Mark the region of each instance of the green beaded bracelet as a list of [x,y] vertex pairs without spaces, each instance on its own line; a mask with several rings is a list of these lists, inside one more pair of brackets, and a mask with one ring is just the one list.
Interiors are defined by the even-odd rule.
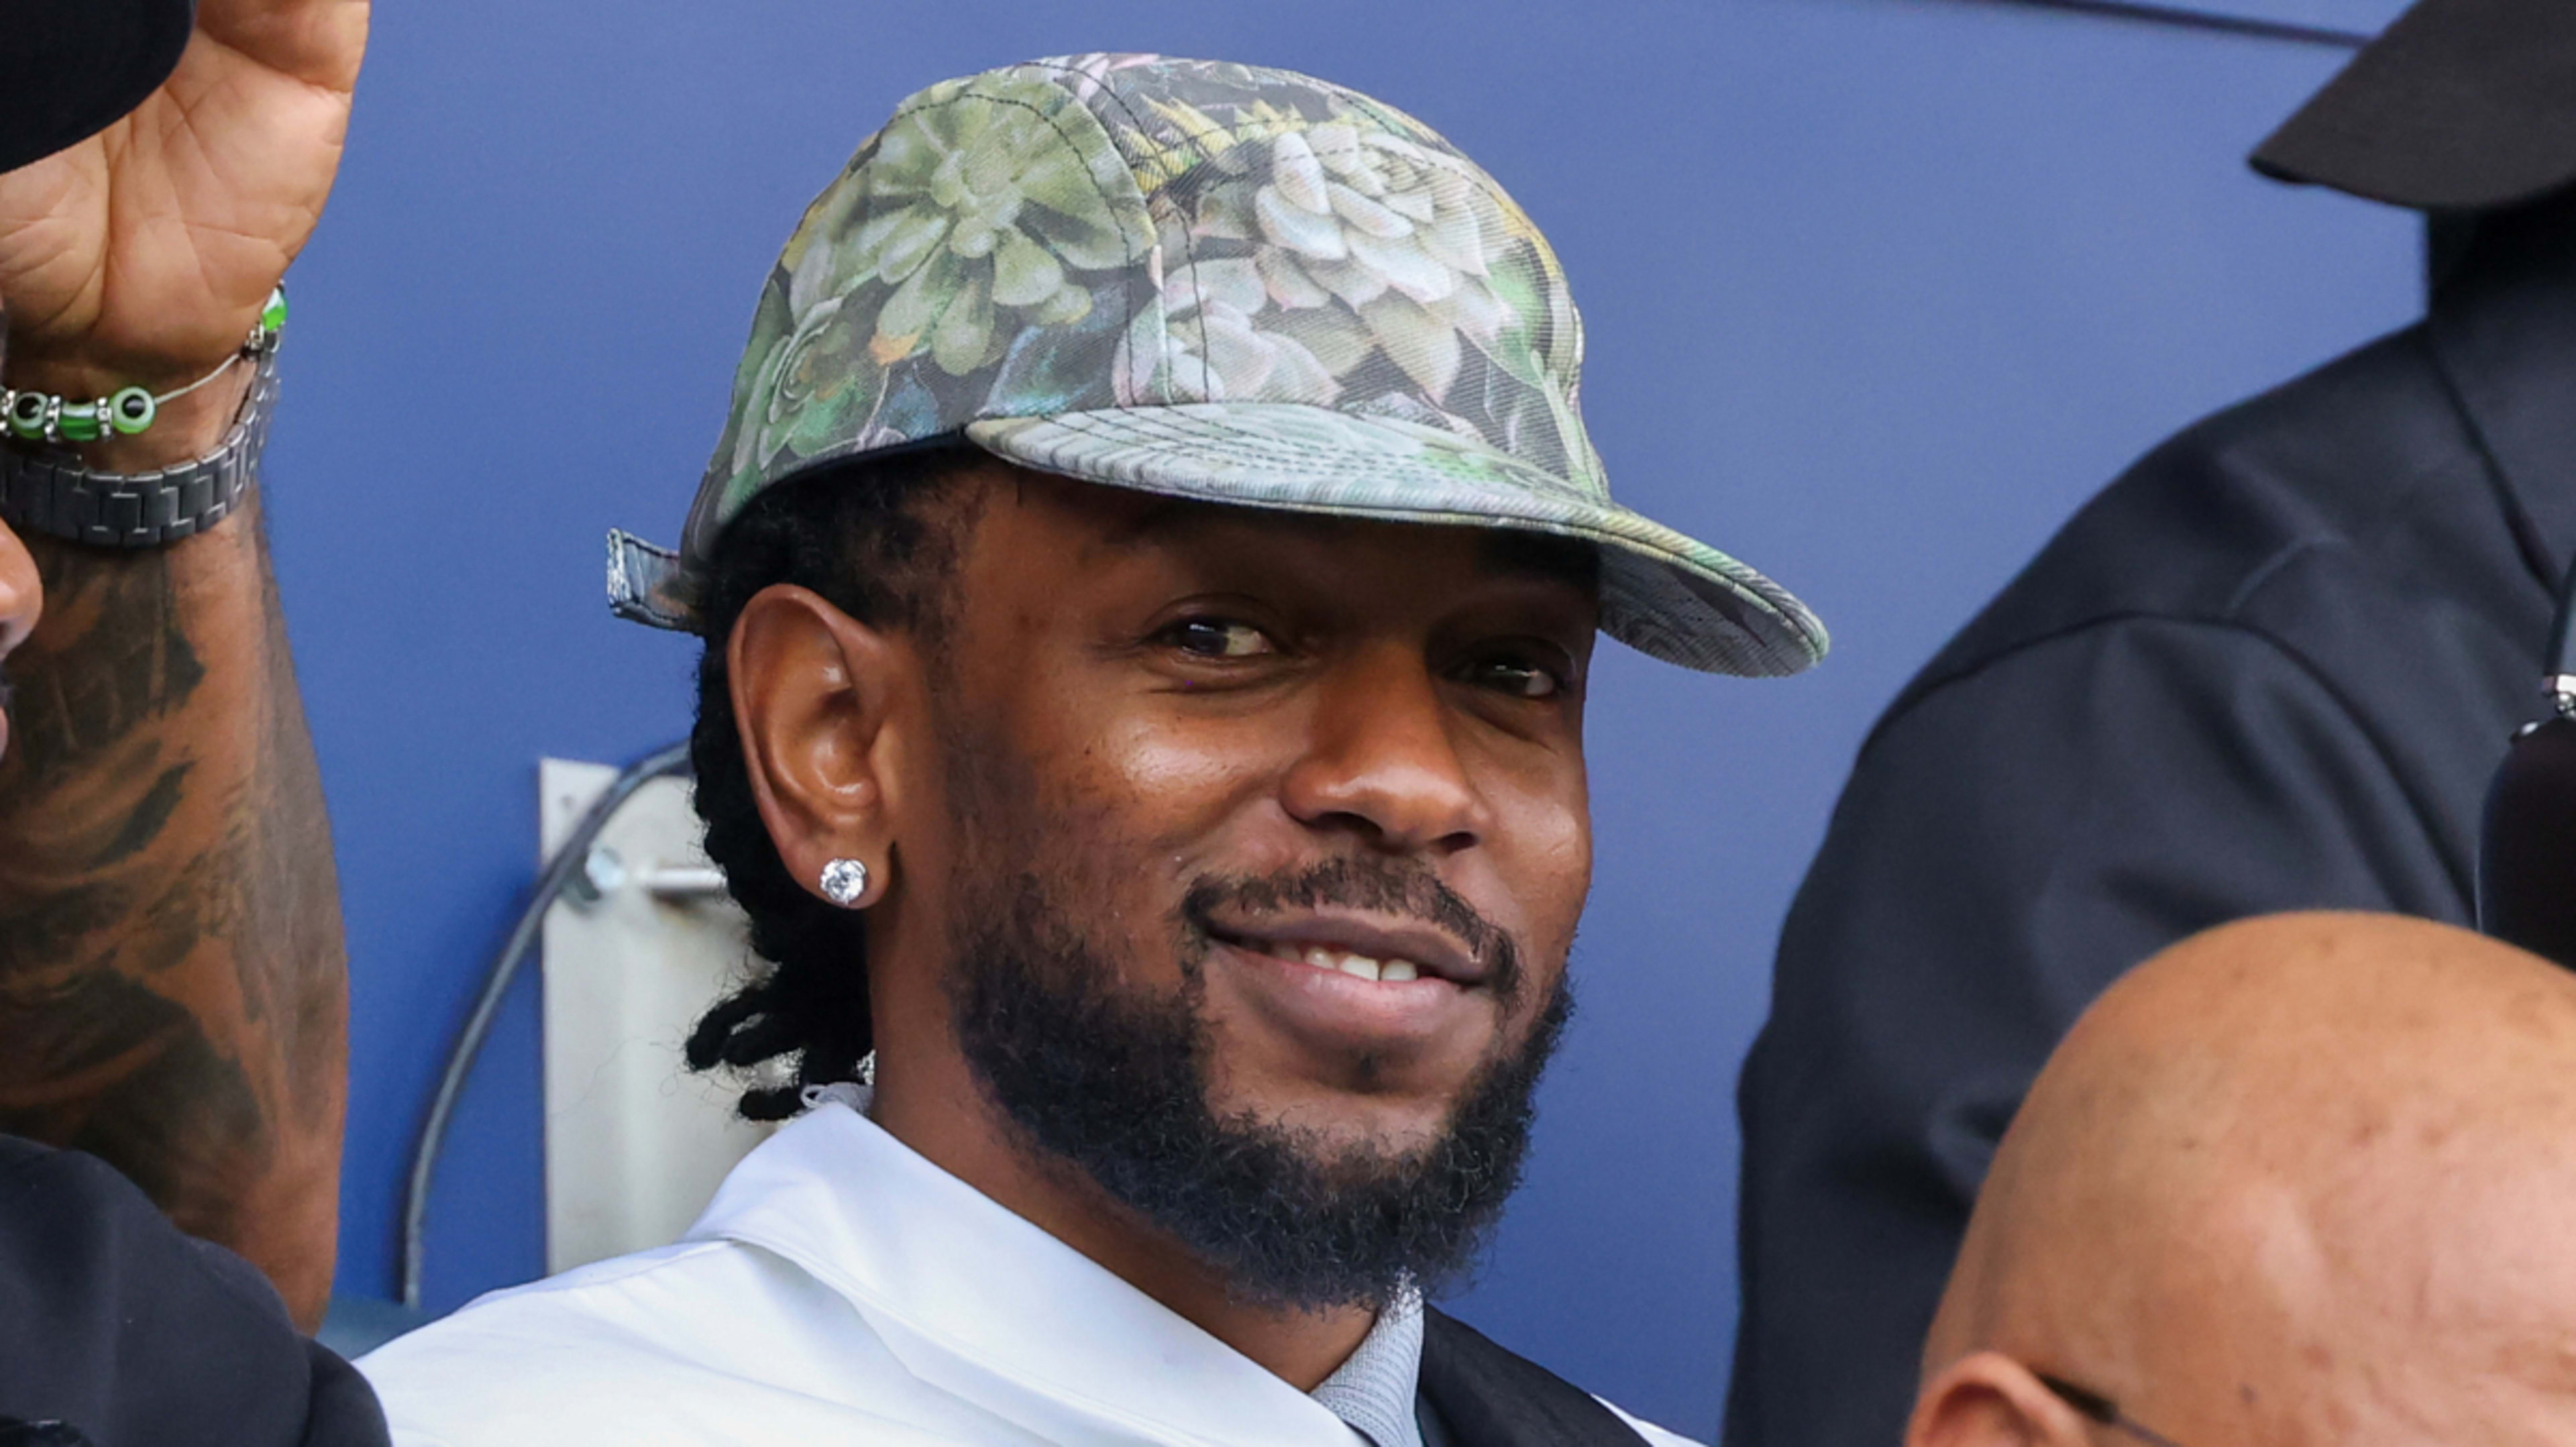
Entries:
[[140,386],[130,386],[117,392],[108,402],[111,425],[122,435],[137,435],[147,430],[157,417],[159,399]]
[[30,440],[41,440],[49,428],[48,411],[57,400],[42,394],[29,392],[10,394],[6,413],[8,426],[13,435]]
[[185,396],[217,380],[243,359],[255,359],[275,349],[288,315],[283,285],[273,289],[243,347],[216,369],[189,385],[157,396],[141,386],[128,386],[108,397],[79,403],[51,394],[0,388],[0,413],[10,434],[27,442],[84,443],[100,440],[111,433],[132,437],[150,429],[162,405]]

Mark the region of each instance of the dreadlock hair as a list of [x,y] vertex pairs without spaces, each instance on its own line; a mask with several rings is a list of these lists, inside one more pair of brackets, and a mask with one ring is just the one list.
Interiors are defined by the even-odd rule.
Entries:
[[727,646],[744,606],[761,590],[780,583],[805,587],[871,628],[902,630],[934,649],[954,607],[954,573],[967,512],[935,505],[978,455],[960,442],[855,461],[767,490],[729,525],[714,549],[698,601],[705,627],[690,755],[695,774],[694,807],[706,827],[704,848],[749,919],[751,950],[771,966],[722,999],[697,1022],[683,1048],[691,1069],[750,1069],[794,1057],[790,1083],[747,1086],[736,1108],[749,1120],[778,1120],[797,1112],[803,1088],[850,1080],[872,1047],[863,916],[816,899],[789,874],[759,815],[730,694]]

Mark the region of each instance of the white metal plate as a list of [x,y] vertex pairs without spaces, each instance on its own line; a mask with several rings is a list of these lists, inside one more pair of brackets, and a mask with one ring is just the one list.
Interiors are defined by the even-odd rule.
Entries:
[[[736,1087],[686,1069],[680,1047],[694,1021],[740,976],[749,958],[743,916],[721,893],[658,898],[646,884],[656,869],[673,881],[708,868],[686,780],[666,778],[647,783],[609,820],[598,841],[621,859],[626,880],[591,903],[559,899],[545,917],[543,937],[543,1026],[548,1270],[553,1272],[674,1241],[699,1214],[730,1167],[768,1132],[732,1114]],[[617,773],[611,766],[548,758],[540,761],[540,860],[547,858]]]

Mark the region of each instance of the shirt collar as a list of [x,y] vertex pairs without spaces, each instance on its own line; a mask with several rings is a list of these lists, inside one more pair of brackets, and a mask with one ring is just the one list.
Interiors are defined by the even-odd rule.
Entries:
[[[846,1299],[914,1375],[1044,1435],[1074,1416],[1105,1442],[1209,1441],[1252,1447],[1349,1447],[1351,1430],[1334,1412],[1052,1236],[914,1152],[836,1097],[828,1097],[745,1157],[688,1236],[751,1244],[785,1258]],[[1416,1303],[1410,1359],[1418,1367],[1420,1320]]]
[[1378,1317],[1367,1336],[1345,1363],[1310,1394],[1377,1447],[1424,1447],[1416,1408],[1423,1338],[1422,1302],[1419,1293],[1410,1287]]

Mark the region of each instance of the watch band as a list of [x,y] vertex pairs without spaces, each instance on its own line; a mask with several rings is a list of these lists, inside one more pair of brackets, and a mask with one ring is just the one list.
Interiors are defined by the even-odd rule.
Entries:
[[101,547],[144,548],[178,541],[214,526],[239,506],[256,477],[278,391],[274,348],[259,355],[251,393],[217,449],[193,461],[144,473],[114,474],[90,470],[77,455],[58,449],[30,450],[16,443],[0,445],[0,518],[17,528]]

